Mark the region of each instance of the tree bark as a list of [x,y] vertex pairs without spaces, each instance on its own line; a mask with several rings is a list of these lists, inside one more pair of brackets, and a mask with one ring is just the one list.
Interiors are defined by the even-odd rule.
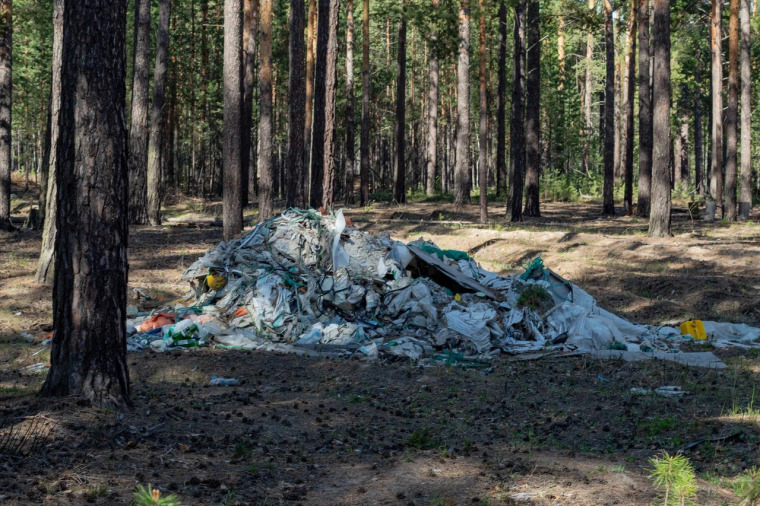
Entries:
[[12,160],[12,37],[13,33],[12,12],[12,0],[0,0],[0,231],[10,231],[14,230],[11,220],[11,182]]
[[363,207],[369,203],[370,141],[369,129],[370,125],[369,111],[370,89],[369,60],[369,0],[363,0],[362,37],[362,50],[363,54],[362,61],[362,106],[361,129],[361,139],[360,156],[361,160],[360,175],[360,203]]
[[46,192],[46,206],[41,249],[34,280],[39,283],[52,284],[53,282],[56,233],[57,227],[57,184],[56,167],[58,147],[60,140],[60,131],[59,127],[61,102],[61,75],[63,40],[63,0],[53,0],[53,36],[51,74],[50,127],[50,139],[48,169],[48,182]]
[[615,214],[614,199],[614,162],[615,156],[614,135],[614,92],[615,72],[614,49],[613,15],[612,0],[604,0],[605,18],[606,77],[605,96],[605,118],[604,141],[604,175],[603,198],[603,214],[611,216]]
[[637,214],[641,217],[649,217],[651,194],[652,155],[652,92],[650,84],[650,48],[649,40],[650,34],[649,25],[650,21],[649,8],[649,0],[639,0],[638,26],[639,46],[639,70],[638,74],[639,100],[639,180],[637,204]]
[[[310,205],[316,208],[321,206],[328,207],[332,204],[332,198],[334,171],[334,131],[336,79],[338,0],[324,0],[319,2],[318,11],[317,44],[314,88],[315,88],[312,135]],[[325,188],[330,189],[326,194]]]
[[127,136],[125,124],[126,32],[126,0],[91,0],[67,3],[63,15],[63,44],[60,125],[60,141],[56,158],[58,213],[57,217],[56,270],[53,303],[54,334],[51,352],[51,366],[41,392],[45,396],[84,396],[96,406],[122,408],[130,407],[130,390],[126,356],[127,253],[128,225]]
[[740,0],[741,46],[741,150],[741,177],[738,219],[743,220],[749,219],[752,206],[752,190],[751,186],[752,172],[751,121],[751,97],[750,20],[749,0]]
[[624,145],[625,154],[624,169],[624,209],[626,214],[631,214],[633,211],[633,147],[635,131],[634,130],[634,103],[636,68],[636,35],[637,31],[636,12],[637,0],[631,0],[631,18],[629,28],[629,44],[626,86],[627,88],[625,104],[625,122]]
[[291,0],[290,4],[289,71],[289,81],[288,153],[288,170],[286,206],[291,207],[305,207],[304,188],[305,181],[304,172],[305,94],[306,82],[305,73],[305,46],[304,42],[305,12],[303,0]]
[[726,115],[726,166],[723,217],[731,221],[735,221],[737,217],[737,131],[739,82],[739,64],[738,60],[739,44],[739,0],[730,0],[729,7],[729,46],[728,105]]
[[394,163],[394,201],[399,204],[405,203],[405,175],[406,171],[405,160],[405,132],[406,124],[405,115],[406,85],[406,24],[405,13],[402,11],[399,23],[398,33],[397,66],[398,68],[396,98],[396,123],[395,127],[396,147]]
[[688,143],[689,137],[689,119],[688,108],[685,103],[680,118],[680,132],[679,130],[680,145],[681,149],[678,157],[680,161],[679,177],[676,179],[676,183],[681,183],[682,187],[686,187],[690,179],[689,172],[689,147]]
[[354,96],[354,7],[353,0],[347,0],[346,29],[346,92],[347,96],[346,109],[346,165],[345,169],[346,179],[346,204],[354,204],[355,154]]
[[148,123],[150,48],[150,31],[151,25],[150,0],[135,0],[133,79],[131,111],[131,124],[129,132],[129,199],[128,218],[130,223],[137,224],[147,223],[146,207],[147,191],[146,180],[148,137]]
[[304,197],[307,202],[309,198],[310,181],[309,172],[311,165],[310,161],[312,141],[314,95],[315,57],[316,49],[317,7],[316,0],[308,0],[307,24],[306,33],[306,78],[305,101],[306,108],[305,115],[304,156]]
[[256,51],[256,36],[258,29],[258,17],[259,4],[258,0],[243,0],[243,81],[241,123],[241,206],[248,205],[250,189],[249,179],[256,177],[255,170],[256,165],[254,161],[252,145],[253,139],[253,120],[252,116],[256,73],[255,65]]
[[666,237],[671,235],[671,183],[669,167],[670,157],[670,6],[669,0],[654,0],[653,6],[654,10],[653,40],[654,52],[653,111],[653,140],[652,195],[649,228],[649,237]]
[[470,137],[470,89],[469,82],[470,60],[469,52],[470,40],[470,11],[469,0],[460,0],[459,17],[458,52],[457,77],[457,128],[455,180],[455,194],[454,205],[459,206],[469,204],[471,184],[470,177],[470,153],[469,149]]
[[522,221],[522,197],[524,182],[525,160],[526,160],[524,120],[525,110],[525,74],[524,70],[525,60],[525,1],[520,1],[515,4],[514,16],[515,20],[513,46],[513,82],[510,127],[510,152],[511,166],[509,182],[509,197],[507,209],[510,213],[510,221],[515,222]]
[[272,59],[272,0],[260,0],[259,41],[259,140],[258,167],[260,180],[258,198],[259,212],[258,217],[260,222],[268,220],[273,214],[274,173],[273,153],[273,89],[272,82],[273,78]]
[[487,143],[488,134],[487,130],[488,112],[486,80],[486,38],[485,9],[484,0],[479,0],[480,14],[479,47],[480,109],[479,142],[478,176],[480,195],[480,223],[487,223],[488,219],[488,214],[487,210],[488,204],[487,196],[488,180]]
[[540,196],[539,187],[540,165],[540,17],[538,0],[528,0],[527,13],[527,53],[526,86],[527,90],[526,103],[526,134],[525,138],[526,154],[526,175],[525,179],[526,187],[525,216],[540,217]]
[[696,58],[697,62],[695,70],[694,109],[694,145],[695,177],[695,185],[698,196],[704,196],[705,192],[704,175],[703,170],[704,166],[703,155],[703,126],[702,103],[702,65],[701,52],[697,48]]
[[[593,32],[590,28],[587,34],[585,80],[583,105],[584,103],[584,118],[585,122],[583,146],[584,168],[587,174],[591,174],[590,147],[590,143],[592,135],[592,98],[593,76],[593,57],[594,37]],[[595,0],[588,0],[588,9],[593,13],[595,6]]]
[[722,82],[721,43],[722,39],[721,20],[721,10],[722,0],[712,0],[711,17],[711,61],[712,83],[711,87],[712,105],[711,140],[710,183],[710,195],[718,206],[722,206],[723,180],[722,170],[723,150],[723,127],[722,112],[723,108],[722,91]]
[[507,25],[507,11],[505,0],[500,0],[499,13],[499,51],[498,56],[497,127],[496,160],[496,182],[497,194],[503,194],[506,183],[506,67]]
[[161,150],[165,127],[165,116],[164,111],[166,82],[168,66],[169,38],[169,31],[171,0],[159,0],[159,17],[153,85],[153,97],[148,154],[147,183],[147,209],[148,219],[151,225],[156,226],[161,224],[160,210],[161,200],[160,195],[161,173]]
[[[431,36],[431,55],[429,63],[428,119],[427,140],[427,168],[426,195],[431,196],[435,195],[436,181],[437,152],[438,128],[438,106],[439,84],[439,76],[440,70],[438,56],[438,34],[434,27]],[[439,0],[432,0],[433,9],[437,10],[440,2]]]

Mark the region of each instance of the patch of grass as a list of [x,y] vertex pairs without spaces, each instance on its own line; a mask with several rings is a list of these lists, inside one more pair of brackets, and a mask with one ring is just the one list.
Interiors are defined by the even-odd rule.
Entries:
[[249,473],[255,474],[262,470],[267,469],[273,469],[275,465],[271,462],[266,461],[266,462],[251,464],[246,469]]
[[740,504],[751,506],[755,506],[760,504],[760,469],[755,467],[746,471],[736,482],[735,490],[742,500]]
[[245,442],[241,442],[236,444],[234,450],[234,457],[237,459],[245,459],[250,457],[252,453],[251,447]]
[[407,446],[419,449],[433,449],[439,446],[441,440],[436,436],[435,436],[432,429],[428,427],[424,427],[416,430],[411,434],[407,440]]
[[138,486],[137,490],[134,494],[134,504],[137,506],[181,506],[181,503],[175,494],[165,497],[161,497],[161,492],[157,489],[153,489],[149,483],[147,490],[141,485]]
[[650,420],[644,421],[640,426],[643,431],[647,436],[652,437],[656,436],[665,431],[672,429],[677,425],[678,421],[675,417],[668,415],[664,416],[660,416],[654,417]]
[[518,302],[519,306],[527,307],[534,310],[539,309],[552,300],[551,296],[548,291],[539,285],[533,284],[527,286],[523,292],[519,295]]

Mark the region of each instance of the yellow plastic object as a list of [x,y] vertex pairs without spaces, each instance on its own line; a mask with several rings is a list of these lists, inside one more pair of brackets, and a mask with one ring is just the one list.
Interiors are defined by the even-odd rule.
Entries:
[[206,283],[209,288],[213,290],[217,290],[221,289],[225,285],[227,281],[226,277],[221,274],[215,273],[209,273],[206,278]]
[[456,293],[458,294],[455,294],[455,299],[457,302],[461,302],[462,298],[460,294]]
[[694,339],[705,340],[708,338],[707,337],[702,320],[693,320],[691,321],[687,321],[681,324],[680,327],[681,334],[683,335],[690,334]]

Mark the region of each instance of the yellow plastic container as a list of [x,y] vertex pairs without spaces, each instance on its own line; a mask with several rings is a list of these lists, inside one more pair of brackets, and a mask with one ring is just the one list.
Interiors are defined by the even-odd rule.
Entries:
[[680,327],[681,334],[683,335],[690,334],[694,339],[705,340],[708,338],[707,337],[702,320],[693,320],[691,321],[687,321],[681,324]]
[[206,283],[209,288],[213,290],[219,290],[225,285],[227,281],[226,277],[221,274],[211,272],[206,278]]

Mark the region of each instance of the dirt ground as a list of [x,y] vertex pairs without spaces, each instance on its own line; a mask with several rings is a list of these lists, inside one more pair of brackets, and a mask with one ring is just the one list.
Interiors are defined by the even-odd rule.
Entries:
[[[41,237],[38,231],[25,230],[0,236],[0,501],[4,504],[128,504],[139,483],[178,495],[183,504],[649,504],[656,499],[648,458],[682,450],[698,471],[698,504],[731,504],[739,501],[736,490],[744,471],[760,464],[760,411],[753,404],[760,371],[760,352],[736,350],[715,350],[730,368],[718,371],[660,363],[628,363],[573,357],[522,361],[515,357],[500,357],[488,369],[422,368],[406,361],[371,363],[354,360],[310,359],[272,353],[202,349],[157,354],[150,351],[129,354],[134,409],[126,414],[97,410],[76,399],[39,399],[35,394],[45,377],[25,367],[49,361],[49,347],[40,345],[52,329],[50,289],[32,281]],[[675,208],[673,239],[647,239],[645,220],[629,217],[601,218],[599,203],[546,203],[541,217],[512,227],[504,218],[504,204],[493,207],[490,225],[474,225],[479,211],[475,205],[457,211],[447,203],[426,202],[400,207],[383,204],[347,210],[356,227],[388,232],[401,241],[425,236],[443,247],[467,251],[488,269],[510,274],[540,253],[545,264],[597,297],[600,305],[634,321],[653,324],[699,318],[760,324],[760,226],[757,221],[732,225],[691,221],[683,202]],[[215,220],[216,208],[188,199],[168,209],[169,222],[163,228],[133,227],[130,237],[130,286],[167,300],[188,293],[180,278],[181,270],[222,238]],[[632,394],[632,387],[653,388],[676,384],[691,394],[678,399]],[[239,387],[209,387],[211,375],[240,378]],[[23,221],[24,201],[13,200],[17,221]]]

